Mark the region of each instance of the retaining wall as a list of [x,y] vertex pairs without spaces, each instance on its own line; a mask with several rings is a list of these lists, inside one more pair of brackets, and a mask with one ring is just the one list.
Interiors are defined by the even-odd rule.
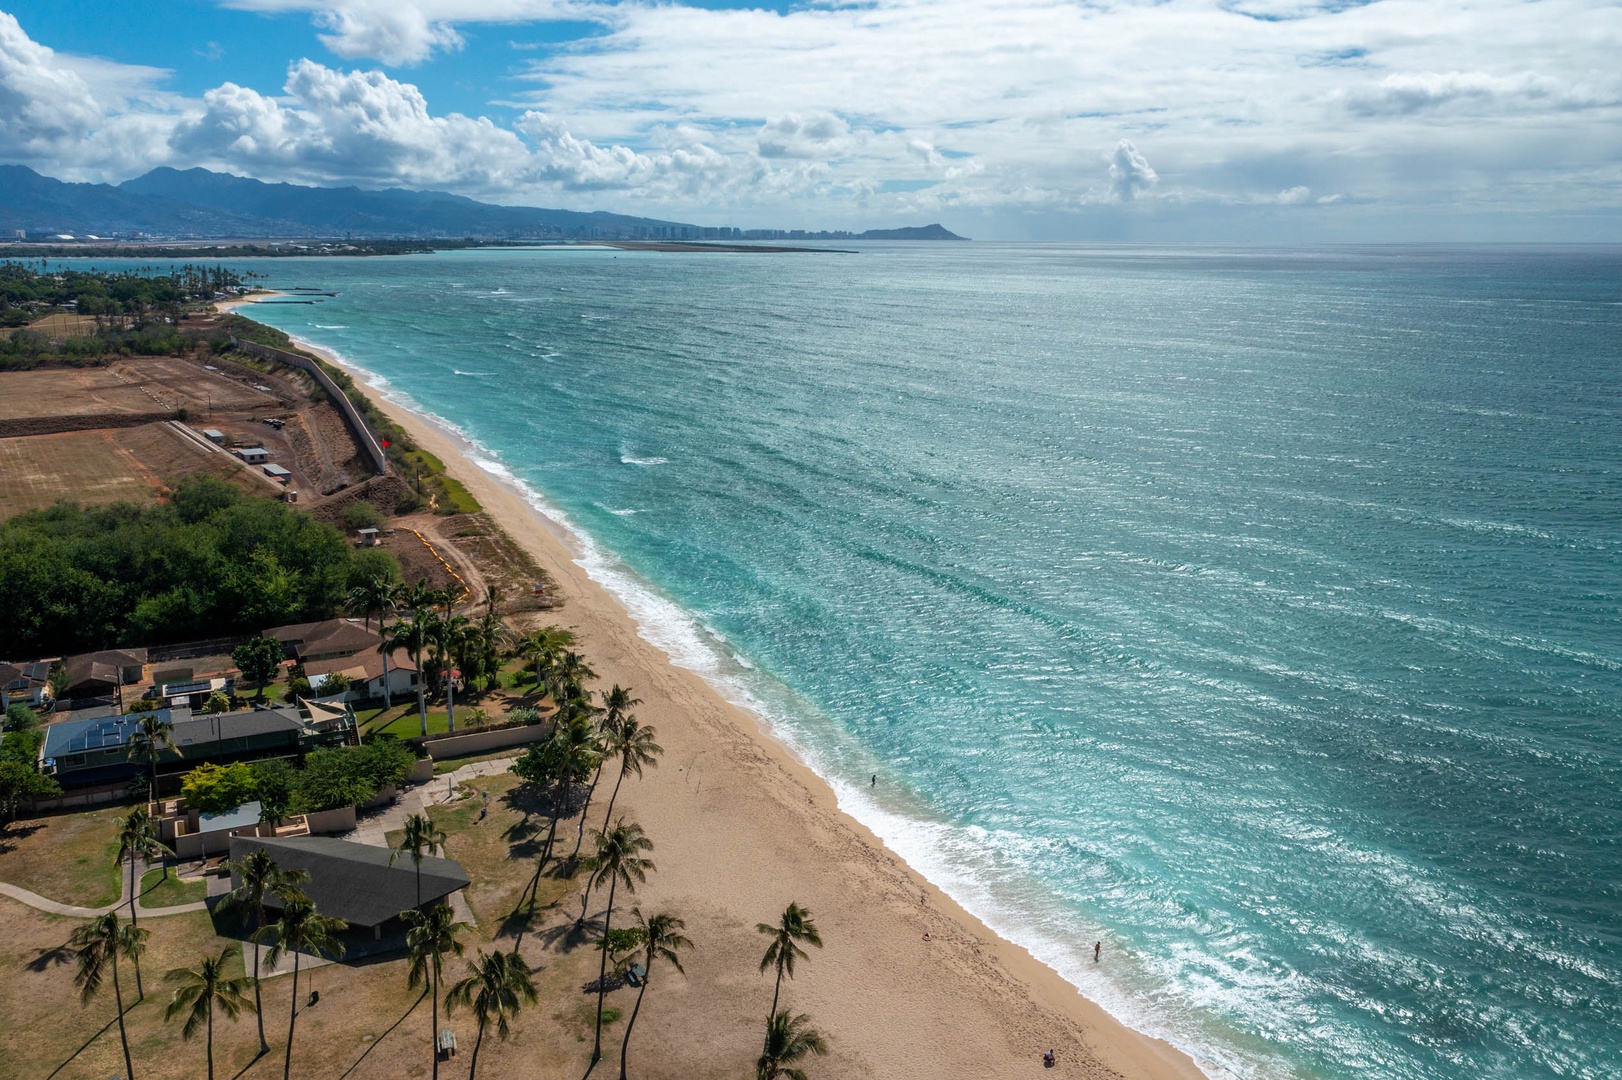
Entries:
[[435,737],[423,741],[423,746],[434,761],[483,753],[545,740],[547,729],[545,725],[536,724],[501,728],[492,730]]
[[318,363],[301,355],[239,339],[233,335],[231,339],[233,346],[245,353],[302,369],[310,374],[326,392],[344,417],[364,455],[371,461],[378,474],[387,475],[389,471],[386,456],[377,437],[361,412]]
[[175,416],[174,412],[141,412],[137,413],[112,413],[20,418],[0,420],[0,438],[28,437],[78,431],[133,427],[169,420]]

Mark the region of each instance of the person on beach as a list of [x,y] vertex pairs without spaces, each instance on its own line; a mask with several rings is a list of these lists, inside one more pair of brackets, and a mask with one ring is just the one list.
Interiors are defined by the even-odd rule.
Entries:
[[876,788],[876,774],[873,774],[870,784],[870,787]]
[[1099,962],[1101,953],[1101,941],[1095,941],[1094,952],[1094,959],[1095,963]]
[[1043,1056],[1043,1064],[1045,1068],[1050,1068],[1054,1067],[1056,1060],[1054,1051],[1050,1048]]

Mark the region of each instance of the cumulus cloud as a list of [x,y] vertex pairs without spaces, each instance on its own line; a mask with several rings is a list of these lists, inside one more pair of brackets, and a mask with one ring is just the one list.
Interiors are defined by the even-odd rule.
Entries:
[[48,152],[63,140],[82,138],[102,119],[102,110],[89,83],[77,73],[58,62],[53,51],[30,40],[14,17],[0,11],[0,141],[14,154],[30,156]]
[[838,151],[850,131],[849,125],[841,118],[829,113],[819,112],[804,116],[794,113],[789,113],[767,121],[761,128],[757,142],[759,155],[766,158],[814,158],[825,159]]
[[1604,103],[1617,104],[1614,98],[1608,102],[1583,87],[1570,85],[1556,79],[1529,72],[1508,76],[1497,76],[1483,72],[1427,72],[1390,74],[1372,86],[1359,88],[1348,93],[1346,99],[1351,111],[1367,116],[1409,114],[1450,106],[1474,106],[1499,110],[1535,107],[1580,108]]
[[1298,185],[1279,192],[1276,198],[1276,202],[1282,205],[1299,205],[1308,202],[1312,195],[1309,187]]
[[436,53],[457,51],[465,43],[456,23],[505,23],[573,17],[606,18],[606,8],[593,3],[568,0],[224,0],[224,6],[254,11],[308,13],[317,27],[326,31],[319,38],[336,56],[351,60],[374,59],[392,66],[421,64]]
[[1156,172],[1131,141],[1122,138],[1109,158],[1109,173],[1112,193],[1117,201],[1124,202],[1132,201],[1140,191],[1146,190],[1159,180]]

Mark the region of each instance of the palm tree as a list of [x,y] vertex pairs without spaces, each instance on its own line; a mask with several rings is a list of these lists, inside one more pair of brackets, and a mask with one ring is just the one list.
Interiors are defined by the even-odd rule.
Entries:
[[605,815],[605,829],[610,818],[620,786],[627,773],[635,774],[640,780],[644,766],[655,766],[663,748],[655,741],[656,730],[651,726],[640,724],[634,715],[626,715],[617,726],[610,727],[605,742],[605,752],[607,756],[619,758],[620,768]]
[[417,670],[419,714],[422,722],[422,735],[427,736],[425,688],[425,675],[422,663],[422,653],[430,641],[423,615],[424,611],[432,607],[436,594],[428,585],[425,578],[420,578],[416,583],[403,587],[397,599],[398,604],[411,612],[409,627],[400,639],[400,643],[408,648]]
[[127,751],[130,757],[148,763],[150,770],[148,805],[156,800],[156,765],[164,749],[175,750],[172,738],[172,726],[155,712],[149,712],[142,715],[135,728],[127,738]]
[[[137,894],[136,863],[154,855],[173,854],[172,850],[158,840],[157,824],[145,807],[138,806],[126,817],[119,821],[117,864],[128,860],[129,866],[131,927],[138,926],[136,907]],[[139,999],[144,999],[139,958],[134,956]]]
[[[627,824],[622,819],[609,831],[596,833],[597,852],[593,860],[593,873],[587,884],[586,897],[593,885],[608,881],[610,889],[603,931],[605,942],[609,939],[616,886],[622,884],[634,894],[636,882],[645,881],[647,871],[655,869],[655,864],[638,853],[652,849],[654,845],[645,835],[641,827],[634,823]],[[602,1009],[606,986],[606,967],[609,950],[605,947],[601,954],[595,1041],[592,1059],[594,1065],[601,1057]]]
[[633,907],[632,914],[637,922],[645,952],[645,968],[637,997],[623,1037],[620,1073],[620,1080],[628,1080],[626,1059],[631,1033],[638,1015],[641,1002],[650,981],[655,959],[665,959],[679,971],[684,972],[679,956],[679,950],[694,948],[693,943],[681,933],[685,926],[683,920],[672,914],[664,913],[645,918],[639,908]]
[[[298,894],[297,886],[308,880],[308,873],[303,870],[282,870],[264,848],[255,848],[239,862],[227,862],[226,868],[240,884],[228,894],[225,904],[232,907],[251,909],[255,921],[251,935],[255,943],[266,924],[264,901],[269,894],[276,894],[285,900]],[[269,1051],[264,1031],[260,979],[260,951],[256,946],[253,950],[253,969],[252,976],[261,1055]]]
[[117,1011],[117,1019],[126,1067],[126,1080],[134,1080],[118,972],[119,955],[137,962],[150,932],[120,922],[115,912],[109,912],[76,927],[70,941],[77,948],[78,968],[74,982],[81,988],[81,1001],[86,1004],[102,986],[107,969],[111,969]]
[[517,952],[508,953],[496,952],[487,954],[481,951],[476,962],[470,964],[472,974],[453,985],[446,995],[447,1010],[452,1011],[463,1006],[470,1006],[478,1021],[478,1031],[470,1064],[469,1080],[474,1080],[482,1037],[489,1022],[494,1018],[498,1036],[504,1040],[509,1034],[508,1016],[516,1016],[524,1004],[536,1004],[537,994],[529,973]]
[[277,922],[262,928],[253,935],[256,942],[267,940],[272,942],[267,958],[271,968],[277,967],[283,954],[291,952],[293,956],[292,986],[289,1033],[284,1062],[284,1080],[290,1080],[290,1068],[297,1011],[299,957],[302,951],[311,951],[317,954],[326,953],[336,958],[343,956],[344,946],[334,936],[348,926],[343,920],[320,915],[310,900],[300,892],[290,890],[282,895],[283,911]]
[[776,1080],[780,1077],[790,1080],[806,1080],[806,1073],[792,1064],[810,1054],[820,1056],[828,1054],[827,1042],[821,1034],[809,1026],[810,1018],[804,1014],[792,1017],[786,1010],[773,1014],[768,1023],[764,1050],[757,1062],[757,1080]]
[[442,902],[425,912],[415,909],[401,914],[411,924],[406,937],[409,957],[408,988],[417,989],[426,982],[433,999],[431,1037],[434,1048],[432,1076],[437,1080],[439,1057],[437,1043],[438,1027],[439,984],[446,953],[462,956],[465,948],[457,936],[468,929],[467,924],[455,920],[452,909]]
[[432,856],[442,849],[447,838],[444,831],[437,828],[427,816],[421,813],[410,815],[405,821],[403,834],[398,848],[391,852],[390,865],[401,855],[410,855],[416,871],[416,907],[420,910],[422,903],[420,889],[420,867],[425,854]]
[[392,607],[401,590],[400,584],[383,575],[379,575],[368,581],[356,586],[349,591],[347,606],[352,610],[363,610],[368,631],[372,612],[377,612],[381,629],[384,616]]
[[466,651],[470,622],[466,617],[458,615],[449,615],[432,621],[430,631],[445,681],[448,729],[454,733],[454,685],[460,658]]
[[550,670],[559,660],[564,649],[574,644],[574,638],[571,632],[552,625],[532,632],[520,639],[515,650],[516,655],[535,665],[537,695],[547,692]]
[[385,625],[380,618],[380,629],[381,639],[377,650],[382,658],[385,707],[392,708],[392,691],[389,678],[389,665],[391,653],[400,648],[406,648],[410,654],[409,629],[412,623],[400,621]]
[[821,949],[823,945],[809,910],[791,902],[782,915],[778,925],[763,923],[757,924],[757,931],[771,938],[771,942],[760,964],[760,972],[776,967],[776,982],[771,1012],[768,1018],[768,1037],[773,1019],[776,1015],[781,983],[785,974],[793,978],[795,958],[808,959],[808,955],[796,943],[803,941]]
[[228,978],[224,972],[232,950],[228,946],[216,957],[205,958],[195,969],[177,968],[167,972],[166,980],[178,984],[165,1013],[166,1022],[185,1012],[186,1019],[182,1029],[182,1039],[189,1040],[200,1027],[206,1026],[208,1077],[213,1080],[214,1070],[212,1051],[213,1009],[217,1003],[228,1019],[237,1020],[244,1008],[252,1010],[255,1006],[244,997],[249,978]]
[[414,617],[411,622],[394,624],[384,642],[391,648],[406,647],[416,669],[417,695],[422,736],[428,735],[426,713],[425,680],[422,663],[422,654],[430,642],[428,622],[420,617]]

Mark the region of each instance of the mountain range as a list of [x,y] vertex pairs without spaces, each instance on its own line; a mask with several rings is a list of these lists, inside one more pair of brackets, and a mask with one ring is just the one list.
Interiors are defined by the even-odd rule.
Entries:
[[775,239],[790,238],[895,239],[961,239],[938,225],[860,233],[816,233],[720,228],[618,214],[490,204],[444,192],[391,189],[330,188],[267,182],[199,168],[180,170],[163,167],[117,185],[63,182],[18,165],[0,165],[0,231],[7,235],[26,233],[29,239],[46,239],[58,234],[156,238],[214,239],[338,237],[540,239]]

